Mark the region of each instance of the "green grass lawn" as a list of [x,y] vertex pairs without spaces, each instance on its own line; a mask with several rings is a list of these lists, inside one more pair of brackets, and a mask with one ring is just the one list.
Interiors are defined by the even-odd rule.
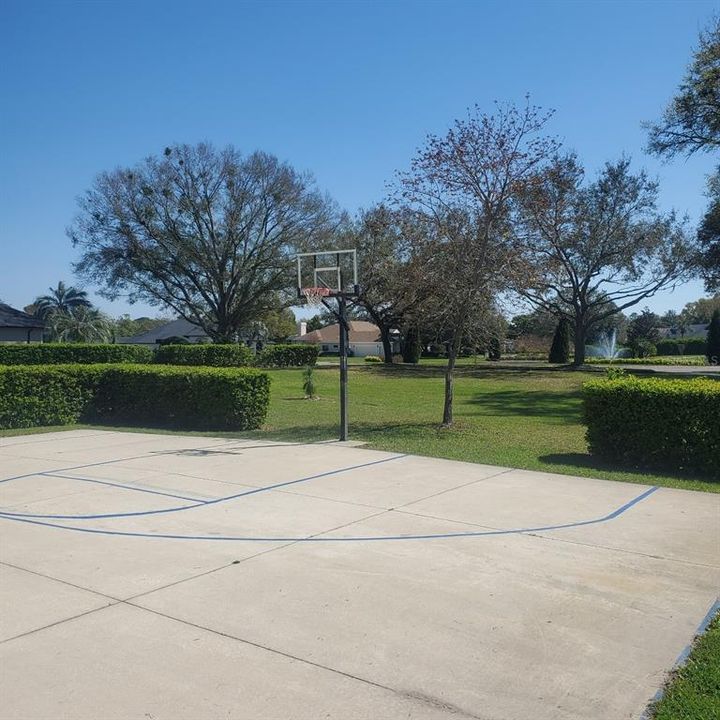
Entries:
[[664,690],[663,698],[653,707],[651,717],[655,720],[709,720],[720,718],[720,615],[716,615],[705,633],[697,638],[689,658],[683,666],[674,671]]
[[[581,420],[581,384],[598,373],[572,371],[529,363],[494,365],[484,363],[477,368],[467,365],[458,370],[455,391],[455,426],[451,429],[440,429],[444,385],[442,367],[422,365],[418,367],[390,366],[357,367],[350,370],[350,432],[352,438],[367,441],[372,448],[529,469],[719,492],[720,484],[705,478],[641,472],[628,468],[610,467],[587,454],[584,425]],[[329,368],[316,370],[319,400],[302,400],[300,370],[273,371],[272,403],[263,435],[281,439],[310,441],[334,437],[337,432],[338,400],[338,372]]]
[[[706,491],[720,492],[720,482],[711,482],[711,478],[667,473],[651,473],[606,464],[587,454],[581,412],[581,385],[585,380],[604,374],[603,370],[580,372],[538,363],[482,363],[475,367],[468,361],[458,368],[455,395],[455,427],[440,430],[443,396],[443,368],[433,363],[414,366],[353,365],[350,370],[350,438],[365,441],[372,448],[505,466]],[[262,430],[246,433],[208,432],[204,435],[238,435],[307,442],[336,438],[339,411],[337,367],[317,367],[315,374],[319,400],[303,399],[301,369],[272,370],[272,399],[266,424]],[[0,432],[0,434],[25,434],[27,429]]]

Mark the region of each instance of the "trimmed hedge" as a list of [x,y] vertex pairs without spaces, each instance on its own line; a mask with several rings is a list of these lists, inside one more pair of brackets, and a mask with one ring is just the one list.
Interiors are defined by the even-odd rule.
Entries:
[[249,430],[259,427],[265,419],[269,403],[269,376],[255,369],[208,368],[118,364],[90,365],[72,365],[0,367],[0,428],[27,427],[92,422],[133,425],[156,425],[203,429]]
[[299,367],[311,365],[315,365],[318,355],[318,347],[314,345],[300,344],[279,344],[268,346],[257,355],[255,364],[262,367]]
[[171,344],[158,347],[155,353],[154,361],[160,364],[194,366],[233,367],[246,366],[252,364],[253,358],[253,353],[248,347],[238,344]]
[[624,462],[639,467],[655,467],[667,470],[688,469],[710,474],[711,479],[720,480],[720,382],[709,378],[677,379],[643,378],[630,376],[616,379],[591,380],[583,385],[584,415],[590,452],[607,459]]
[[61,343],[36,343],[34,344],[0,344],[0,365],[35,365],[80,363],[85,364],[110,363],[149,363],[153,361],[153,349],[140,345],[110,344]]
[[31,365],[0,367],[0,428],[17,428],[78,423],[92,404],[102,369],[108,366],[88,365]]
[[705,355],[707,347],[706,339],[702,337],[691,337],[683,339],[664,339],[657,341],[656,346],[658,355],[670,356],[691,355]]
[[656,356],[641,358],[618,358],[614,360],[599,358],[586,358],[586,364],[605,365],[609,364],[620,365],[631,365],[650,366],[654,365],[667,366],[677,365],[678,366],[704,366],[708,364],[704,356]]

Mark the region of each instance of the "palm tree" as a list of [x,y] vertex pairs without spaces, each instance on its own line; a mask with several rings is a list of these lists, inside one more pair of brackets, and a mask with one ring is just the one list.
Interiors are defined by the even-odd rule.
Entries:
[[112,325],[108,318],[98,310],[89,308],[85,306],[77,306],[72,312],[64,311],[54,311],[49,316],[48,330],[52,340],[62,342],[84,342],[88,343],[99,342],[108,342],[112,334]]
[[76,288],[72,286],[67,287],[63,281],[59,281],[57,288],[49,288],[50,293],[48,295],[38,296],[34,302],[35,310],[38,317],[46,319],[52,314],[60,312],[69,314],[79,307],[87,308],[91,307],[91,303],[87,296],[87,292]]

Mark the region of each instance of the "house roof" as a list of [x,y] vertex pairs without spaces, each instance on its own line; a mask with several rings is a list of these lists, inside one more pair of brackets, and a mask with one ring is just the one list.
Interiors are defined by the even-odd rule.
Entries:
[[[349,322],[349,343],[375,343],[381,340],[379,328],[371,322],[354,320]],[[339,344],[339,324],[336,323],[294,338],[296,341],[311,344]]]
[[690,324],[682,326],[669,327],[665,328],[659,328],[660,336],[669,338],[678,339],[703,336],[707,331],[709,327],[709,323],[700,323],[698,324]]
[[141,334],[135,336],[118,338],[118,343],[129,344],[156,344],[161,340],[175,336],[179,337],[194,338],[207,337],[207,333],[201,328],[184,319],[178,319],[169,323],[159,326]]
[[0,327],[17,328],[44,328],[44,322],[38,318],[22,311],[15,309],[8,305],[0,303]]

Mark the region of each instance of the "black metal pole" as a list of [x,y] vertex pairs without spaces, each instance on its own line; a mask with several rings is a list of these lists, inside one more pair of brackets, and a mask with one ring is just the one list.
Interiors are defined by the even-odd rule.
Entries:
[[338,296],[339,326],[340,374],[340,441],[344,441],[348,439],[348,405],[347,401],[348,397],[348,329],[346,313],[346,299],[341,295]]

